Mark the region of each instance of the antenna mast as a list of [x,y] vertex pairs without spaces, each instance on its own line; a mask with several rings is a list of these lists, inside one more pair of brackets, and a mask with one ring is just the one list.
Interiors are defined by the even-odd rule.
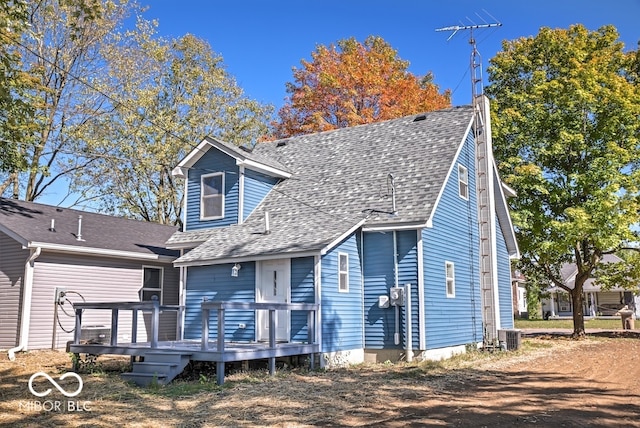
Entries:
[[[469,43],[473,46],[470,60],[472,91],[472,101],[474,113],[475,165],[478,225],[479,250],[480,288],[482,310],[483,332],[483,343],[485,347],[492,347],[499,346],[498,330],[500,326],[499,310],[500,306],[498,289],[497,260],[497,240],[496,221],[494,205],[494,178],[489,104],[483,94],[482,63],[473,34],[474,30],[502,26],[501,22],[469,25],[453,26],[436,29],[436,31],[453,31],[447,40],[451,39],[458,31],[469,30],[470,34]],[[472,324],[474,339],[476,334],[475,299],[475,291],[471,291],[473,309]],[[472,231],[472,219],[470,210],[469,225]],[[473,267],[474,262],[470,260]]]
[[453,33],[448,37],[447,42],[455,36],[458,31],[462,31],[469,30],[469,42],[472,46],[472,52],[470,60],[470,64],[472,87],[472,101],[475,107],[478,96],[483,95],[482,62],[473,33],[474,30],[488,28],[503,26],[500,22],[491,23],[468,25],[458,25],[445,27],[436,29],[439,32],[450,31]]

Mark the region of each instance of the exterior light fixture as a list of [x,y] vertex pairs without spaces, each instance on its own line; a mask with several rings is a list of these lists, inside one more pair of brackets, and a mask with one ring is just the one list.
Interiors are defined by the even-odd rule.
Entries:
[[232,268],[231,273],[232,278],[233,277],[238,277],[239,270],[241,269],[241,266],[237,263],[236,262]]

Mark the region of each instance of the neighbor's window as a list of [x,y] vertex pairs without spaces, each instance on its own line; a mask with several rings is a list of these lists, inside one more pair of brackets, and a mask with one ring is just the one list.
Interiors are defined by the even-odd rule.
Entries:
[[468,183],[468,169],[462,165],[458,165],[458,169],[459,191],[459,195],[461,198],[468,199],[469,188]]
[[445,262],[446,278],[446,297],[455,297],[455,283],[454,262]]
[[201,175],[201,219],[206,219],[204,220],[222,218],[224,215],[224,174],[221,173]]
[[153,300],[153,296],[156,296],[159,302],[162,303],[162,288],[163,268],[149,267],[143,267],[143,283],[142,288],[140,291],[140,301],[149,301]]
[[339,261],[338,272],[339,270],[339,292],[349,292],[349,280],[348,273],[349,267],[348,254],[344,253],[339,253],[338,257]]

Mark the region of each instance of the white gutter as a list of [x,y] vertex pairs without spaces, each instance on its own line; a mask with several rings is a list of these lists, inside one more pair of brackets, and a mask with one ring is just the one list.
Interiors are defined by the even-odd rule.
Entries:
[[38,248],[57,252],[61,252],[81,254],[99,255],[120,258],[144,260],[160,260],[165,257],[169,261],[175,258],[168,256],[160,256],[156,254],[144,254],[131,251],[125,251],[87,247],[76,246],[60,244],[56,244],[41,242],[30,242],[27,248]]
[[41,247],[31,248],[31,252],[29,258],[26,260],[25,265],[23,289],[23,299],[20,330],[20,338],[18,346],[8,350],[8,357],[11,361],[15,361],[15,353],[26,349],[28,341],[31,310],[31,306],[33,285],[33,263],[41,255]]

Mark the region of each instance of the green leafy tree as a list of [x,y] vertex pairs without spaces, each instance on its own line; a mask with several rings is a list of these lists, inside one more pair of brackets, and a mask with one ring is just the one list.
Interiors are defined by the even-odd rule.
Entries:
[[288,100],[278,113],[280,119],[273,124],[273,135],[280,138],[375,122],[450,106],[450,91],[440,92],[430,73],[423,77],[416,76],[408,71],[409,63],[401,59],[393,48],[380,37],[370,36],[362,43],[353,38],[341,40],[328,47],[320,45],[312,55],[312,61],[301,60],[302,68],[293,70],[294,83],[287,83]]
[[90,151],[102,155],[90,167],[83,170],[75,184],[77,191],[85,191],[85,196],[98,200],[103,210],[130,217],[167,224],[179,224],[183,205],[182,182],[172,176],[172,168],[208,134],[236,144],[254,141],[266,133],[268,121],[273,111],[272,106],[264,106],[246,97],[225,69],[222,57],[216,54],[206,42],[192,35],[170,40],[156,37],[153,23],[140,21],[136,30],[118,36],[115,41],[102,49],[109,69],[109,77],[93,81],[94,85],[110,95],[109,106],[110,112],[87,122],[81,131]]
[[26,27],[28,16],[26,2],[17,0],[0,0],[0,172],[12,172],[25,169],[25,163],[20,151],[19,145],[29,133],[29,125],[33,119],[33,110],[24,97],[26,90],[36,83],[21,68],[21,58],[17,47],[17,43]]
[[[495,153],[502,178],[518,192],[510,201],[522,256],[521,268],[527,276],[544,275],[547,281],[570,294],[573,308],[574,337],[584,336],[583,285],[587,279],[594,278],[604,288],[618,285],[637,288],[640,278],[637,268],[627,262],[603,264],[603,255],[619,253],[637,238],[632,226],[638,222],[640,173],[639,164],[640,94],[637,77],[637,53],[626,53],[615,28],[609,25],[592,32],[579,24],[566,29],[542,28],[537,36],[503,42],[503,50],[491,60],[487,93],[492,99],[493,134]],[[577,271],[574,287],[567,287],[559,274],[564,263],[576,263]]]
[[47,193],[55,183],[64,182],[75,173],[93,163],[95,159],[86,149],[84,142],[77,133],[77,128],[92,118],[104,113],[105,96],[95,92],[89,94],[83,91],[87,83],[104,72],[104,61],[100,54],[100,48],[123,23],[126,18],[140,9],[137,5],[126,0],[32,0],[27,2],[28,29],[19,40],[13,40],[13,48],[21,61],[20,75],[31,78],[30,85],[19,92],[14,92],[16,105],[28,105],[33,114],[28,124],[21,124],[20,134],[11,139],[12,151],[20,162],[5,174],[0,174],[0,195],[11,189],[12,196],[32,201]]

